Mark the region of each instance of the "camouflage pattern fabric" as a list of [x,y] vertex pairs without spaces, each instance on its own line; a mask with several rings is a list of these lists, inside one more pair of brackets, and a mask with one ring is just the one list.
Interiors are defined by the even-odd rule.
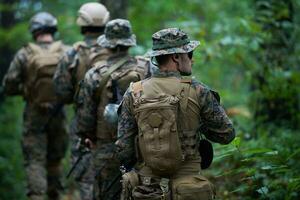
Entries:
[[[108,102],[112,100],[114,94],[109,86],[110,80],[105,89],[104,96],[107,99],[98,99],[96,93],[103,75],[103,72],[107,71],[113,64],[126,57],[127,61],[117,70],[111,74],[111,77],[118,77],[120,73],[128,70],[128,66],[133,68],[137,62],[136,58],[128,56],[127,53],[119,53],[111,56],[104,65],[95,66],[88,71],[82,84],[78,96],[79,101],[78,112],[77,134],[81,135],[81,137],[86,137],[91,139],[96,144],[96,148],[93,151],[94,165],[96,169],[97,177],[95,196],[99,199],[117,199],[121,190],[120,180],[119,161],[114,158],[115,147],[114,144],[116,137],[116,127],[105,130],[108,128],[102,127],[97,128],[97,118],[102,116],[103,112],[99,111],[99,105],[104,102]],[[147,74],[148,70],[146,65],[143,73]],[[97,137],[98,133],[100,133],[101,137]],[[125,92],[126,88],[122,93],[121,96]]]
[[[78,50],[73,47],[64,54],[60,62],[59,63],[53,79],[56,93],[60,101],[66,104],[73,103],[76,90],[76,86],[80,81],[81,80],[77,80],[76,74],[77,68],[79,65],[79,61],[80,63],[77,53]],[[85,37],[84,42],[86,46],[91,48],[95,46],[96,46],[96,42],[97,36],[88,36],[90,37]]]
[[[23,118],[23,131],[22,146],[24,157],[24,163],[27,180],[27,196],[31,199],[44,199],[47,193],[49,199],[59,199],[59,193],[62,188],[60,183],[61,171],[61,161],[65,154],[67,146],[68,137],[65,126],[65,116],[61,106],[53,104],[49,104],[41,106],[32,104],[31,102],[26,102]],[[26,74],[26,70],[29,53],[26,46],[20,50],[19,50],[11,64],[9,69],[3,80],[4,90],[7,95],[23,95],[24,79],[29,74]],[[37,43],[43,48],[49,48],[49,43]]]
[[[72,166],[76,161],[81,153],[78,146],[79,137],[75,134],[77,114],[77,105],[76,88],[80,81],[77,75],[78,67],[83,67],[81,62],[84,62],[78,54],[78,50],[73,47],[63,57],[59,63],[56,71],[54,77],[54,83],[56,92],[60,101],[66,104],[74,103],[75,115],[71,123],[70,131],[71,151],[71,162]],[[93,186],[95,178],[95,171],[93,167],[92,161],[93,161],[91,152],[84,154],[82,160],[78,164],[73,174],[73,176],[77,182],[81,198],[81,200],[93,200]],[[96,41],[97,37],[95,36],[85,36],[84,43],[86,47],[90,49],[93,48],[99,52],[104,49],[100,47],[96,47],[97,45]],[[84,68],[88,68],[91,66],[87,66]]]
[[131,26],[128,20],[121,19],[117,19],[111,21],[107,23],[105,30],[105,34],[99,37],[97,42],[100,46],[108,48],[114,48],[118,45],[124,46],[128,46],[128,47],[137,45],[136,44],[136,36],[132,33]]
[[167,28],[169,29],[164,29],[157,32],[152,35],[153,44],[152,51],[148,52],[147,55],[151,57],[155,57],[155,56],[171,54],[178,53],[187,53],[192,51],[201,43],[198,41],[190,41],[187,34],[181,30],[177,28]]
[[[200,114],[205,124],[204,128],[203,126],[205,136],[210,140],[214,142],[223,143],[228,143],[234,138],[235,134],[234,129],[232,123],[226,114],[224,110],[220,105],[216,97],[217,97],[208,87],[203,84],[193,80],[192,85],[196,90],[198,94],[199,100],[199,104],[203,106]],[[132,160],[136,160],[135,155],[136,155],[134,142],[135,138],[138,133],[138,129],[134,115],[133,110],[133,101],[131,93],[133,91],[127,90],[124,96],[119,116],[118,129],[118,139],[116,143],[117,145],[121,162],[126,164],[132,162]],[[173,72],[166,73],[158,70],[154,72],[153,77],[161,78],[174,76],[180,79],[181,77],[179,73]],[[199,125],[203,123],[203,122],[199,122]]]

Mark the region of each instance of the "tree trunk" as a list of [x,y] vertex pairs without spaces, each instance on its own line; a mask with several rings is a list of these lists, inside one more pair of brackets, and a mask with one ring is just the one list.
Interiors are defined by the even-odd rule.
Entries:
[[[5,30],[11,28],[15,23],[16,22],[15,17],[15,11],[13,5],[18,1],[16,0],[0,0],[0,4],[2,8],[1,12],[0,13],[0,23],[1,29]],[[13,58],[14,52],[6,43],[6,41],[1,41],[0,50],[1,59],[0,60],[0,85],[2,84],[2,80],[9,66],[10,62]],[[0,90],[0,102],[2,98],[1,92]]]
[[119,18],[127,19],[128,5],[128,0],[99,0],[99,2],[106,6],[110,13],[110,19],[114,19]]

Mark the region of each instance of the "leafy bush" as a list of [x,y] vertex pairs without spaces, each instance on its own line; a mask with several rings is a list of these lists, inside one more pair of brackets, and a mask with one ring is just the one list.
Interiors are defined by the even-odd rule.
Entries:
[[259,130],[259,138],[248,140],[238,137],[229,145],[225,147],[220,145],[215,145],[215,152],[216,156],[212,167],[213,169],[206,172],[216,184],[218,193],[218,199],[287,199],[285,200],[299,199],[300,195],[300,168],[299,157],[300,159],[299,137],[295,138],[293,134],[297,134],[291,130],[279,129],[273,133],[271,138],[268,130]]

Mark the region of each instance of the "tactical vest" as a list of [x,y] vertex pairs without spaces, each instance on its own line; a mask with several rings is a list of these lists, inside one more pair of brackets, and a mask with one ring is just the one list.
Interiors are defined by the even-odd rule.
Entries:
[[[121,67],[112,73],[107,81],[101,91],[96,91],[96,95],[99,103],[97,109],[97,128],[96,135],[99,141],[108,142],[115,142],[117,135],[117,126],[109,123],[105,120],[103,115],[106,105],[110,103],[117,103],[113,102],[114,93],[113,89],[114,85],[117,85],[120,94],[122,99],[124,94],[131,82],[134,82],[142,80],[148,72],[147,60],[141,57],[128,57],[128,58],[121,66]],[[108,70],[107,65],[103,64],[100,60],[98,67],[100,66],[100,72],[104,74]],[[98,62],[94,65],[97,66]]]
[[146,166],[150,167],[154,175],[161,176],[168,176],[175,173],[180,167],[185,160],[190,160],[199,159],[199,154],[197,150],[197,130],[199,126],[200,118],[200,108],[196,91],[191,85],[191,80],[185,80],[174,77],[161,78],[153,77],[150,79],[132,84],[131,88],[133,100],[133,109],[138,128],[138,146],[143,160]]
[[73,76],[73,82],[75,86],[75,93],[77,93],[79,88],[79,83],[84,77],[86,72],[90,69],[93,64],[100,60],[106,60],[109,54],[108,50],[96,45],[90,46],[88,46],[85,42],[81,41],[79,41],[72,46],[77,53],[74,60],[74,61],[71,66],[71,69],[74,69]]
[[62,42],[58,41],[53,43],[47,48],[43,48],[33,43],[29,43],[28,48],[29,52],[28,62],[26,70],[25,85],[24,90],[25,98],[30,102],[37,104],[47,103],[56,101],[56,97],[53,83],[52,79],[56,69],[58,63],[60,58],[63,53],[63,47]]

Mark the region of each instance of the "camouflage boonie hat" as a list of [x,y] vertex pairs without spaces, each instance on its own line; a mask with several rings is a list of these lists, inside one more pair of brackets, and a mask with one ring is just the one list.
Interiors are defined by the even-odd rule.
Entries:
[[190,41],[190,40],[187,34],[178,28],[167,28],[169,29],[164,29],[157,32],[152,35],[153,46],[152,49],[147,55],[151,57],[155,57],[155,56],[171,54],[178,53],[187,53],[192,51],[201,43],[198,41]]
[[132,32],[131,24],[128,20],[120,19],[116,19],[111,21],[110,21],[106,24],[104,34],[99,37],[97,41],[98,44],[103,47],[108,48],[114,48],[118,45],[125,46],[135,46],[136,44],[136,37]]

